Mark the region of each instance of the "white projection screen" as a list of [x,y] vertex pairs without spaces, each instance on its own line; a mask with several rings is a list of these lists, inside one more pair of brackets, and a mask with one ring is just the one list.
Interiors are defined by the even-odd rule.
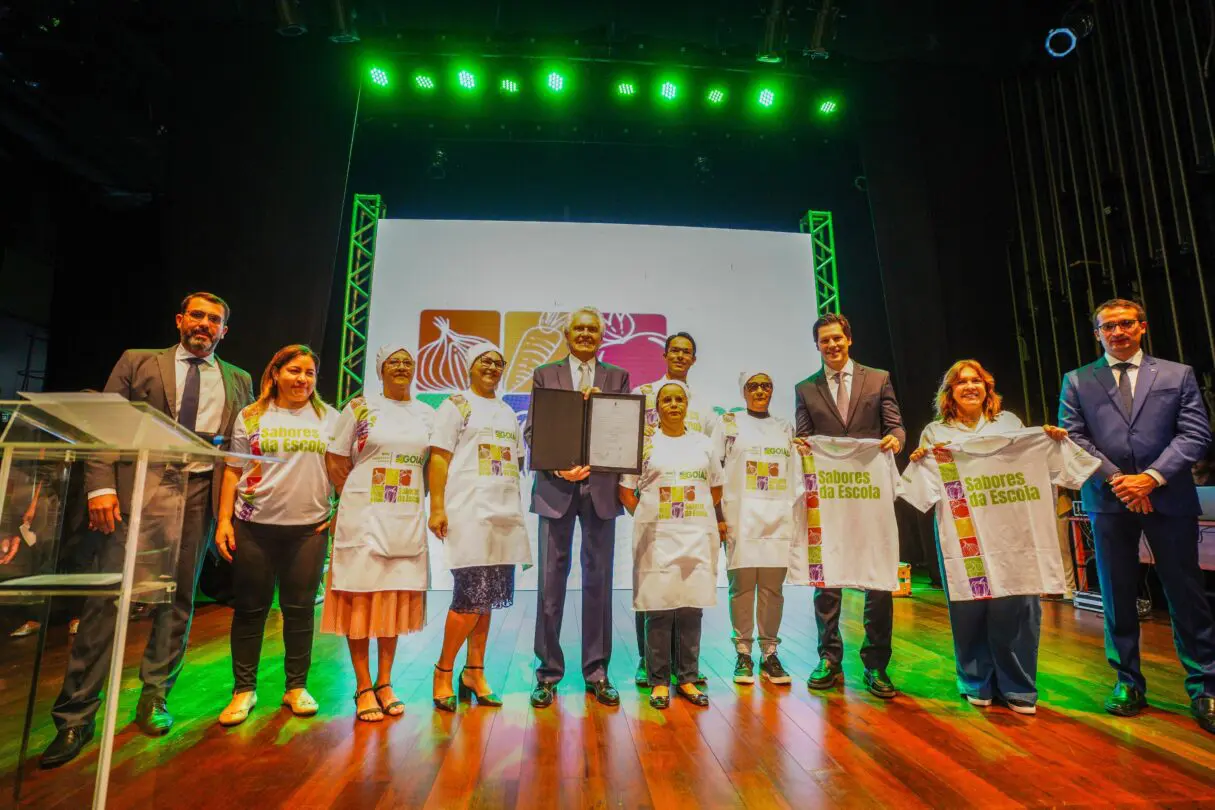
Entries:
[[[372,290],[366,381],[378,385],[373,363],[377,346],[396,340],[420,349],[413,395],[434,406],[467,384],[456,346],[471,339],[488,339],[504,347],[509,365],[499,392],[522,419],[526,413],[533,367],[566,356],[562,331],[566,312],[585,305],[599,308],[607,320],[602,359],[628,368],[634,386],[659,379],[666,369],[661,354],[665,335],[684,330],[697,340],[698,359],[688,378],[698,407],[742,408],[739,372],[759,366],[770,370],[776,384],[773,414],[793,420],[793,386],[822,365],[810,332],[816,312],[811,246],[807,234],[659,226],[531,222],[388,219],[379,222]],[[614,585],[631,589],[631,521],[627,515],[617,521]],[[432,589],[449,590],[453,582],[444,562],[442,543],[431,537]],[[576,531],[570,587],[580,587],[580,537]],[[535,589],[535,567],[518,577],[519,589]],[[535,561],[536,517],[527,513]],[[525,512],[530,498],[531,478],[523,482]]]

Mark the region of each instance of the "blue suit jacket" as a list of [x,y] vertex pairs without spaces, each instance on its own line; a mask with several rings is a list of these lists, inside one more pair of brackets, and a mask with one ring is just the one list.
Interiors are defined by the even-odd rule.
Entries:
[[1105,358],[1068,373],[1062,381],[1058,420],[1077,444],[1101,461],[1101,467],[1082,488],[1082,501],[1086,512],[1119,513],[1127,511],[1105,480],[1114,473],[1141,473],[1150,468],[1162,474],[1167,485],[1156,488],[1149,498],[1155,510],[1166,515],[1198,515],[1200,508],[1190,466],[1203,457],[1211,440],[1210,426],[1192,367],[1156,358],[1145,354],[1136,381],[1132,412],[1128,420],[1121,405],[1114,373]]
[[[537,471],[534,478],[531,511],[541,516],[554,519],[564,516],[569,509],[574,494],[582,484],[569,482],[550,472]],[[594,472],[590,477],[590,492],[597,516],[605,520],[614,518],[623,512],[618,493],[619,474]],[[575,390],[569,357],[562,360],[540,366],[533,372],[533,388],[552,388]],[[631,388],[628,370],[596,359],[594,386],[607,393],[630,394]],[[524,438],[530,449],[532,430],[532,416],[530,408],[524,430]]]

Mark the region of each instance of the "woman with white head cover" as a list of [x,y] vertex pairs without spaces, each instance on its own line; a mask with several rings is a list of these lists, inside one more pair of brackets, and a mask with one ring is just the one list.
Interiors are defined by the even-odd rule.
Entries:
[[[625,475],[620,478],[620,500],[634,517],[634,609],[646,612],[646,658],[651,689],[650,705],[657,709],[667,709],[672,669],[677,679],[677,694],[697,706],[708,706],[708,697],[696,687],[703,608],[716,605],[716,584],[721,525],[716,506],[721,497],[724,478],[720,460],[713,455],[710,438],[685,426],[689,395],[686,383],[669,379],[657,390],[658,430],[645,442],[641,475]],[[680,639],[672,657],[672,632]]]
[[[390,680],[398,636],[419,631],[425,624],[425,600],[429,577],[423,475],[435,413],[428,405],[412,399],[410,390],[415,371],[415,352],[400,343],[381,346],[374,361],[381,390],[370,390],[350,401],[341,412],[329,443],[325,466],[340,498],[331,564],[322,617],[321,631],[346,636],[356,677],[356,717],[373,722],[404,713],[404,704],[395,696]],[[369,659],[371,638],[378,639],[377,677],[372,680]]]
[[440,659],[435,668],[433,698],[436,709],[454,712],[458,697],[452,683],[452,670],[458,650],[468,641],[465,667],[459,675],[459,698],[475,695],[480,705],[500,706],[502,702],[488,685],[483,673],[491,610],[513,605],[515,565],[532,563],[519,485],[524,453],[519,425],[513,410],[494,393],[505,369],[505,356],[496,345],[486,342],[469,347],[465,355],[470,389],[443,402],[437,412],[432,438],[428,481],[430,489],[430,529],[445,545],[445,558],[455,580]]
[[733,681],[743,684],[754,683],[755,668],[752,653],[755,627],[758,621],[762,676],[776,685],[792,683],[777,656],[778,634],[784,606],[783,584],[787,581],[806,583],[808,574],[805,535],[796,516],[801,490],[800,464],[791,424],[768,413],[773,391],[773,377],[765,370],[746,370],[739,375],[739,386],[747,411],[722,414],[711,436],[714,458],[723,462],[726,480],[723,497],[732,636],[737,655]]

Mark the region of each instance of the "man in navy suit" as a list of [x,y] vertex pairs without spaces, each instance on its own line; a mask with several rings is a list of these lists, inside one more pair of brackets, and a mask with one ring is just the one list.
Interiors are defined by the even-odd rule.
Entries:
[[[533,649],[539,661],[531,704],[538,708],[550,706],[566,669],[560,641],[575,520],[581,524],[582,618],[582,671],[587,690],[603,705],[618,705],[620,696],[607,677],[612,635],[612,584],[616,517],[623,512],[618,493],[618,474],[591,472],[589,467],[576,467],[571,470],[535,473],[531,510],[539,516],[538,546],[539,554],[538,605]],[[630,384],[627,370],[596,359],[603,337],[603,319],[597,310],[587,307],[572,312],[567,320],[566,337],[570,354],[565,359],[538,367],[533,374],[533,388],[577,389],[588,395],[600,392],[629,394]],[[525,441],[530,445],[533,427],[530,410],[524,430]]]
[[1139,536],[1146,535],[1170,610],[1177,650],[1187,673],[1186,682],[1193,715],[1203,729],[1215,734],[1215,624],[1205,594],[1197,550],[1199,503],[1190,467],[1205,455],[1212,434],[1192,367],[1145,355],[1139,346],[1147,329],[1146,311],[1134,301],[1114,299],[1099,306],[1094,314],[1095,334],[1107,352],[1101,359],[1065,375],[1060,396],[1059,423],[1077,444],[1101,461],[1101,469],[1083,486],[1082,501],[1092,523],[1104,613],[1107,656],[1119,679],[1104,708],[1115,716],[1135,716],[1146,707],[1146,682],[1140,668],[1139,627],[1136,601],[1139,577]]

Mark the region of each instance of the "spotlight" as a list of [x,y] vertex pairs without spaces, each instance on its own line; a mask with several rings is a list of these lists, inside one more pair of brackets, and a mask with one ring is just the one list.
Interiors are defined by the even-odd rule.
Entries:
[[775,93],[770,88],[762,88],[757,97],[757,103],[762,107],[767,108],[771,108],[776,99]]
[[355,23],[357,19],[357,9],[348,6],[347,0],[332,0],[332,7],[334,22],[334,31],[329,37],[330,41],[339,44],[348,44],[360,42],[360,38],[355,27]]
[[1049,31],[1046,38],[1045,45],[1046,50],[1053,58],[1062,58],[1070,54],[1076,47],[1078,39],[1074,31],[1068,28],[1056,28]]
[[372,67],[369,72],[369,77],[372,83],[383,88],[388,87],[389,83],[389,78],[387,73],[381,67]]
[[726,93],[724,89],[717,87],[709,89],[706,95],[706,101],[711,105],[718,106],[724,103],[726,99]]
[[1062,58],[1067,56],[1075,50],[1080,40],[1090,35],[1095,28],[1095,22],[1094,18],[1087,8],[1081,8],[1079,3],[1075,3],[1068,12],[1063,15],[1060,26],[1052,29],[1046,34],[1045,47],[1048,54],[1055,58]]
[[838,106],[837,102],[831,99],[825,99],[820,104],[818,109],[821,114],[830,115],[834,113],[838,110]]
[[457,79],[460,87],[467,90],[475,89],[476,85],[476,79],[474,74],[467,70],[460,70],[457,76]]
[[275,5],[278,22],[275,32],[284,37],[295,37],[307,33],[307,27],[300,17],[299,10],[299,0],[276,0]]
[[499,88],[501,93],[507,95],[517,94],[519,91],[519,83],[513,79],[507,78],[503,78],[500,83],[500,87]]
[[434,79],[430,74],[420,72],[415,74],[413,78],[415,86],[418,90],[425,91],[435,90],[436,84]]
[[757,61],[765,63],[779,63],[783,61],[784,48],[787,39],[786,28],[786,21],[787,15],[783,7],[783,0],[772,0],[764,22],[764,36],[756,56]]
[[663,99],[667,101],[672,101],[678,96],[678,87],[673,82],[667,81],[662,84],[660,88],[660,94]]
[[636,94],[636,87],[634,83],[627,81],[618,83],[617,88],[617,95],[623,97],[630,97]]
[[564,76],[558,72],[554,71],[549,73],[546,80],[549,90],[555,93],[559,93],[564,90],[565,80]]

